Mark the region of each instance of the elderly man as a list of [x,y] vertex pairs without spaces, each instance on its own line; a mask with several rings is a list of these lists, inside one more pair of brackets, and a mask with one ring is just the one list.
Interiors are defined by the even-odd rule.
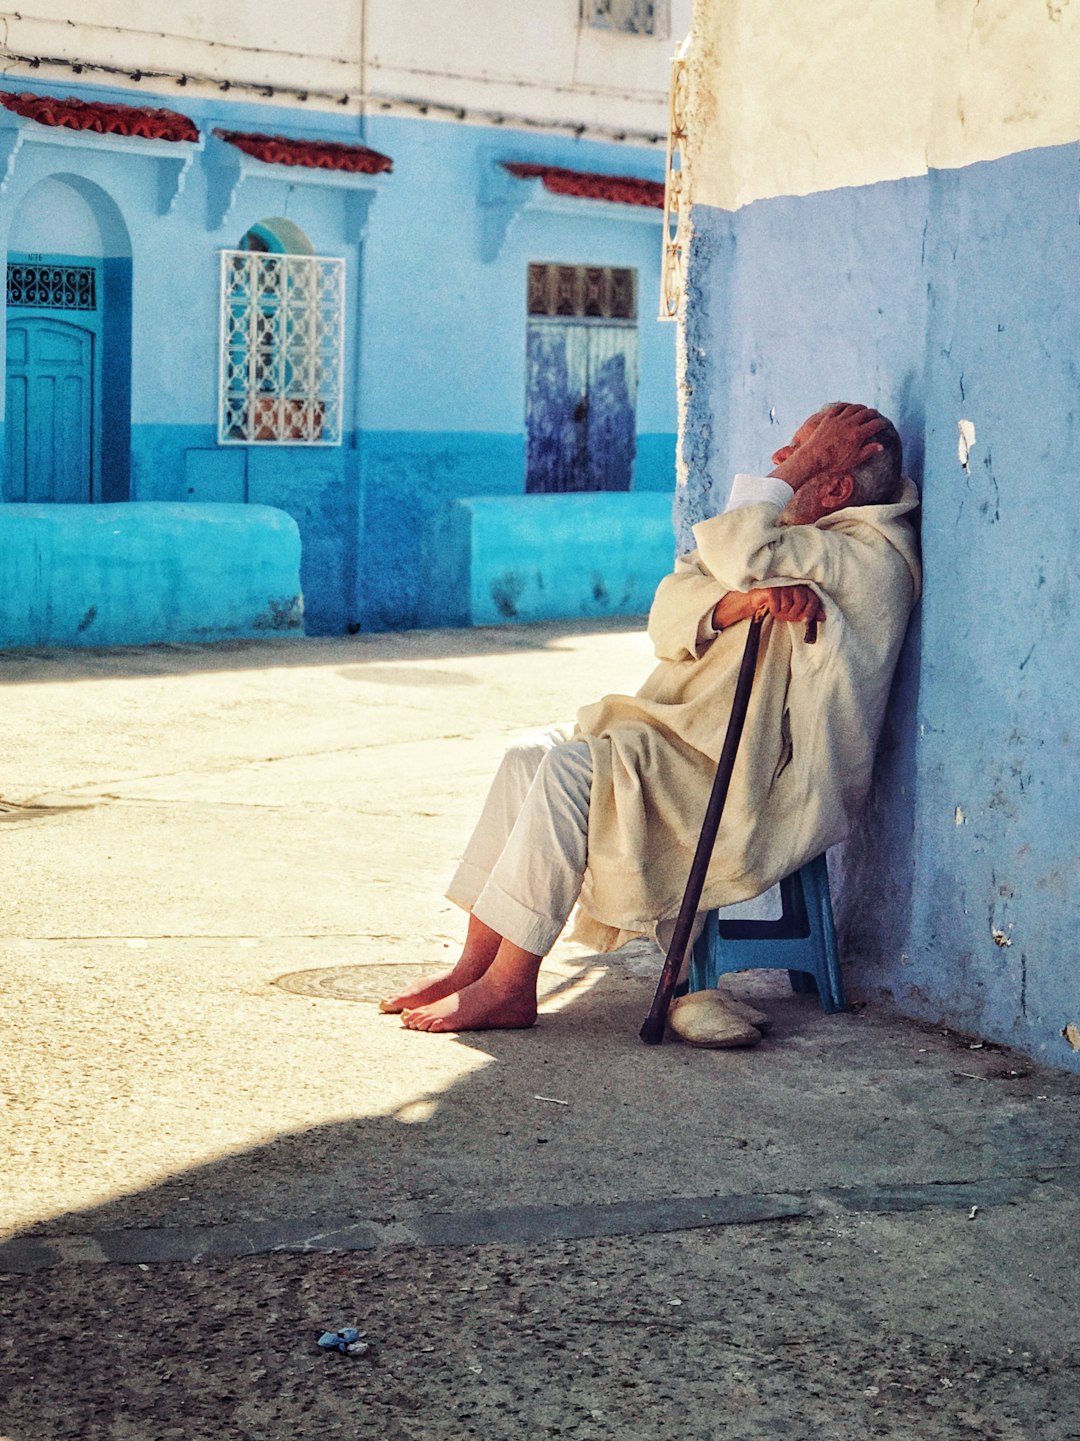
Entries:
[[[382,1003],[410,1029],[440,1032],[530,1026],[536,1020],[538,967],[578,901],[577,940],[609,950],[676,917],[724,735],[749,618],[767,608],[746,728],[701,901],[704,910],[754,897],[846,835],[866,793],[891,678],[920,581],[915,536],[908,518],[919,502],[915,487],[901,475],[900,439],[890,423],[868,407],[836,403],[811,416],[776,455],[769,477],[736,476],[726,511],[694,527],[695,548],[660,585],[648,621],[659,664],[636,696],[610,695],[579,712],[575,728],[553,728],[508,750],[447,895],[470,913],[464,949],[455,967]],[[823,621],[817,644],[804,644],[802,623]]]

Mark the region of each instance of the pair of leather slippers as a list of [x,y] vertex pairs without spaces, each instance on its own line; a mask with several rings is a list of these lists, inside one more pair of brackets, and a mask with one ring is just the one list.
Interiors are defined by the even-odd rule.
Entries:
[[768,1016],[755,1008],[716,989],[688,993],[677,999],[670,1008],[668,1022],[671,1032],[686,1043],[704,1048],[729,1049],[756,1045],[771,1026]]

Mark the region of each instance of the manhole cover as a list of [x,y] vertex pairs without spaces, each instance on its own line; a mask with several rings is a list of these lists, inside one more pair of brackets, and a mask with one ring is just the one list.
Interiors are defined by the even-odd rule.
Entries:
[[431,969],[399,964],[343,966],[302,970],[279,977],[272,983],[291,993],[315,998],[376,1003],[431,974]]

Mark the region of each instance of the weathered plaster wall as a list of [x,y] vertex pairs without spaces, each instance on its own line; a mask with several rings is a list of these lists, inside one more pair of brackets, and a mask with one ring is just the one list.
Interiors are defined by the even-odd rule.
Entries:
[[[157,0],[28,0],[0,16],[0,69],[7,69],[2,56],[42,58],[35,75],[63,74],[65,62],[108,69],[98,76],[135,90],[148,87],[176,94],[209,93],[224,84],[234,87],[280,87],[282,104],[363,114],[395,101],[435,104],[565,124],[593,124],[610,131],[623,127],[664,135],[669,56],[689,27],[691,0],[669,0],[656,6],[661,22],[656,36],[624,35],[582,24],[579,0],[471,0],[468,5],[448,6],[444,0],[309,0],[302,6],[287,0],[190,0],[164,11]],[[10,69],[26,71],[16,60]]]
[[733,210],[756,199],[812,192],[925,173],[928,168],[961,166],[1076,138],[1076,75],[1080,9],[1069,0],[1021,3],[1012,0],[814,0],[814,4],[792,5],[785,0],[696,0],[691,59],[691,133],[689,157],[694,202]]
[[[632,161],[632,173],[662,177],[662,156],[596,142],[485,131],[476,127],[386,118],[368,122],[368,143],[393,156],[396,170],[373,208],[363,259],[360,330],[361,377],[357,399],[364,537],[360,558],[361,617],[365,629],[437,623],[444,610],[431,596],[426,571],[417,565],[419,548],[433,516],[458,497],[523,494],[525,470],[526,284],[529,261],[630,266],[639,274],[637,444],[632,489],[674,491],[674,328],[657,322],[660,212],[612,214],[621,206],[528,207],[512,219],[496,251],[486,249],[486,207],[477,201],[498,158],[537,158],[572,169],[614,171]],[[401,237],[408,236],[412,253],[431,259],[402,271]]]
[[[1060,78],[1077,64],[1075,6],[870,5],[886,88],[895,72],[906,98],[894,108],[862,86],[845,109],[809,82],[843,74],[839,59],[863,33],[853,7],[831,6],[808,27],[806,9],[702,3],[698,24],[707,44],[730,40],[713,76],[697,54],[698,124],[686,342],[686,418],[681,441],[686,482],[677,501],[683,527],[722,503],[733,470],[759,467],[802,416],[829,398],[868,399],[898,420],[910,472],[921,486],[925,592],[900,665],[871,801],[854,842],[832,854],[834,890],[852,989],[1077,1069],[1080,1058],[1063,1032],[1080,1021],[1080,955],[1074,927],[1080,872],[1080,766],[1077,762],[1075,644],[1080,508],[1068,476],[1076,445],[1078,294],[1075,271],[1076,130],[1065,121],[1074,90]],[[958,423],[971,422],[976,438],[965,468],[958,457]],[[749,92],[746,126],[721,133],[728,105],[738,109]],[[932,65],[916,54],[920,26]]]

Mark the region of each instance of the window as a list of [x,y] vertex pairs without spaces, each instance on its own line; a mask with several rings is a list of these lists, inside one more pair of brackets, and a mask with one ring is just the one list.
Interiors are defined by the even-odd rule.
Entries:
[[526,341],[526,493],[630,490],[636,441],[637,346],[635,269],[534,262],[528,266]]
[[573,317],[580,319],[632,320],[636,318],[635,273],[633,269],[533,263],[529,265],[527,310],[530,316]]
[[341,259],[240,249],[222,251],[221,264],[219,443],[341,444],[344,286],[344,263]]
[[639,35],[661,37],[667,34],[666,0],[582,0],[582,21],[587,26]]

